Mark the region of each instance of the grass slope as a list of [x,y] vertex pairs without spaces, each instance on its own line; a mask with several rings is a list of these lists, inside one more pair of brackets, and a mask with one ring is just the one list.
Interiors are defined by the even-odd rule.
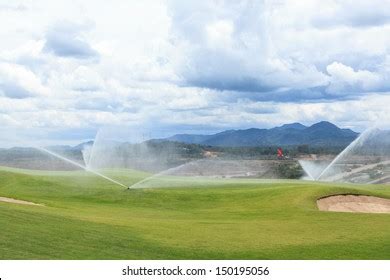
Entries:
[[[358,193],[390,197],[390,187],[378,185],[363,186],[341,185],[295,181],[275,181],[241,180],[199,181],[192,185],[188,180],[183,180],[184,188],[163,188],[127,190],[84,172],[40,172],[1,168],[0,173],[0,196],[15,198],[44,204],[48,207],[41,207],[0,203],[0,259],[390,259],[390,214],[369,214],[322,212],[317,210],[315,200],[322,196],[341,193]],[[126,179],[128,184],[138,181],[146,174],[139,173],[129,174],[122,171],[118,175]]]

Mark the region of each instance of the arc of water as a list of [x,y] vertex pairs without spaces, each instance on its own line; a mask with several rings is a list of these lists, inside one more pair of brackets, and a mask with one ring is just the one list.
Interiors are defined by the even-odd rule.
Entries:
[[340,159],[349,152],[358,144],[362,141],[364,141],[369,134],[376,129],[374,128],[370,128],[372,129],[368,129],[362,133],[361,133],[359,137],[358,137],[349,145],[329,164],[320,174],[316,179],[316,180],[320,180],[330,169],[335,163],[339,161],[339,159]]
[[97,142],[99,142],[100,134],[101,134],[101,130],[99,129],[96,134],[92,145],[90,148],[88,160],[88,168],[90,168],[91,164],[92,163],[93,163],[95,158],[96,148]]
[[301,166],[305,172],[310,178],[310,179],[314,181],[316,180],[314,176],[313,176],[311,172],[306,166],[306,164],[304,164],[302,160],[299,160],[298,162]]
[[202,161],[202,159],[197,160],[193,161],[168,169],[153,175],[142,180],[133,184],[127,188],[139,188],[139,186],[146,182],[154,179],[168,174],[186,166],[191,165],[200,161]]
[[37,149],[41,151],[51,155],[69,163],[80,168],[81,168],[86,171],[94,174],[111,182],[121,186],[127,188],[125,185],[107,176],[89,168],[81,164],[62,156],[45,148],[41,147],[34,147]]
[[306,169],[305,171],[307,175],[308,174],[311,180],[314,181],[316,180],[309,172],[308,173]]

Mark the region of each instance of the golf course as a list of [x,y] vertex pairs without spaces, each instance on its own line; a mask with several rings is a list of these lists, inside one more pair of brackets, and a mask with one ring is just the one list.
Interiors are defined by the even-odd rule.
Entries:
[[[0,168],[0,197],[14,200],[0,202],[0,259],[7,259],[390,259],[390,214],[344,213],[319,211],[316,204],[318,198],[335,194],[361,194],[390,198],[390,189],[383,185],[362,185],[332,184],[293,180],[223,179],[211,180],[198,180],[193,186],[188,179],[173,178],[165,180],[166,187],[154,188],[126,189],[83,171],[35,171],[7,168]],[[130,185],[144,178],[146,173],[119,170],[114,172]],[[23,205],[17,201],[30,202]]]

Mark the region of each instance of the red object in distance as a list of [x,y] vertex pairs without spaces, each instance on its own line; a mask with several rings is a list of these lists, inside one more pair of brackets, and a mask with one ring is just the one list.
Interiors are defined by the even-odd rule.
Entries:
[[283,150],[280,148],[278,148],[277,151],[277,155],[279,159],[284,157]]

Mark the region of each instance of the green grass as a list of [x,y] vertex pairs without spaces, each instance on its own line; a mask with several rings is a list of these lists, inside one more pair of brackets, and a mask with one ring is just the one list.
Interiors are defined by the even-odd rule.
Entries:
[[[381,185],[339,185],[298,181],[222,180],[199,180],[158,178],[160,185],[176,187],[127,190],[84,172],[53,172],[31,171],[1,168],[0,173],[0,196],[42,203],[47,207],[20,205],[0,202],[0,259],[390,259],[390,214],[371,214],[320,212],[316,207],[316,199],[326,195],[344,193],[356,193],[390,197],[390,187]],[[146,175],[142,173],[130,173],[122,170],[114,174],[129,184],[139,181]]]

